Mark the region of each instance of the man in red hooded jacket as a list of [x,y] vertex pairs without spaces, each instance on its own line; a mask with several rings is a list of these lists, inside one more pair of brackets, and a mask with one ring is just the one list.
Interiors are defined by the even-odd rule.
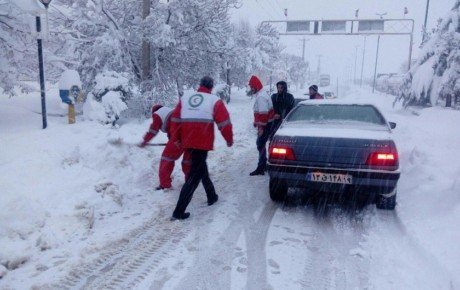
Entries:
[[[163,190],[171,188],[172,181],[171,176],[175,165],[175,161],[179,159],[184,152],[183,148],[177,146],[170,140],[169,140],[164,149],[162,155],[159,170],[159,175],[160,185],[155,190]],[[170,123],[173,109],[159,105],[154,105],[152,108],[152,122],[147,133],[143,136],[143,141],[140,145],[140,147],[144,147],[161,131],[167,134],[169,139],[170,137]],[[187,156],[184,155],[182,162],[182,170],[186,178],[190,170],[191,161],[187,160]]]
[[201,79],[199,88],[197,92],[183,96],[176,107],[173,112],[171,121],[172,133],[171,140],[181,147],[185,149],[185,155],[190,156],[191,162],[191,167],[190,172],[182,189],[175,209],[171,219],[187,219],[191,214],[185,211],[192,198],[194,191],[202,180],[207,196],[208,205],[214,204],[218,199],[213,183],[209,178],[209,174],[206,162],[208,151],[213,150],[214,138],[214,123],[216,123],[219,130],[226,141],[229,148],[233,145],[233,135],[232,126],[228,112],[224,104],[220,98],[210,93],[214,85],[214,80],[210,77],[205,76]]
[[274,118],[274,113],[273,106],[272,102],[270,98],[267,94],[260,93],[263,87],[263,86],[260,80],[257,76],[251,76],[249,83],[250,90],[248,94],[251,95],[255,95],[255,101],[253,109],[254,113],[254,120],[253,124],[257,129],[258,135],[256,142],[257,149],[259,152],[259,159],[257,169],[250,173],[250,176],[260,175],[264,175],[266,167],[267,159],[266,144],[270,135],[272,125]]

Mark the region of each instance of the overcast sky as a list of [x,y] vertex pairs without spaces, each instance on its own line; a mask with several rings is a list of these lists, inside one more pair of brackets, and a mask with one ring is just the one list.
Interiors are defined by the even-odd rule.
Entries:
[[[288,9],[288,20],[321,19],[346,19],[354,18],[355,9],[359,9],[359,18],[378,18],[377,13],[387,13],[384,18],[403,18],[404,7],[408,7],[409,14],[405,17],[415,19],[413,58],[417,57],[421,40],[421,32],[425,14],[426,0],[242,0],[242,7],[232,13],[234,21],[247,20],[254,26],[265,20],[286,20],[284,13],[284,8]],[[321,54],[321,71],[343,78],[346,73],[354,74],[356,47],[358,51],[357,64],[357,76],[360,77],[361,62],[363,51],[364,36],[306,36],[307,40],[306,51],[306,59],[310,62],[312,67],[316,69],[319,61],[317,55]],[[398,72],[402,63],[408,59],[409,49],[409,36],[381,36],[380,49],[377,73]],[[430,0],[428,23],[428,29],[435,27],[437,19],[446,15],[456,0]],[[366,42],[366,50],[364,64],[364,76],[373,76],[376,51],[377,36],[368,36]],[[301,36],[282,36],[281,40],[287,47],[285,51],[293,54],[302,55]]]

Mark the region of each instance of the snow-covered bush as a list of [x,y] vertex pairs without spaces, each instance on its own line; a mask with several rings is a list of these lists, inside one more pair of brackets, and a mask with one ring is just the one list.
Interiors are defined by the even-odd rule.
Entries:
[[218,84],[214,87],[213,92],[214,94],[218,96],[221,100],[227,103],[231,102],[230,101],[230,86],[226,84]]
[[127,100],[132,96],[132,91],[130,83],[129,78],[126,73],[119,73],[112,71],[107,71],[97,75],[95,78],[95,84],[92,92],[94,96],[97,101],[101,101],[106,94],[113,91],[121,94],[123,102]]
[[416,64],[406,75],[401,88],[401,93],[398,99],[402,101],[404,106],[411,105],[436,105],[440,101],[444,101],[447,97],[458,98],[460,95],[460,12],[460,0],[456,0],[453,8],[439,24],[437,29],[428,41],[424,44],[422,53]]
[[119,73],[111,71],[107,71],[97,75],[95,79],[95,85],[86,102],[83,109],[85,117],[91,120],[95,120],[107,124],[114,124],[119,118],[122,112],[128,109],[127,102],[132,95],[131,85],[128,77],[123,73]]
[[83,109],[85,117],[91,120],[98,121],[105,124],[115,124],[122,112],[128,108],[126,104],[123,100],[123,95],[119,92],[114,91],[110,91],[102,97],[101,102],[98,102],[92,93],[91,96],[85,103]]

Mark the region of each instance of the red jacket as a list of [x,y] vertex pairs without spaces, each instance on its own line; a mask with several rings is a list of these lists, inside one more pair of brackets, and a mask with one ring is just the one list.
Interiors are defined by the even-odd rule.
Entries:
[[259,92],[262,90],[263,86],[260,80],[255,76],[250,77],[249,86],[255,90],[255,101],[253,109],[254,113],[254,126],[260,129],[261,128],[263,129],[268,123],[273,121],[274,114],[273,105],[271,100],[269,96]]
[[162,107],[156,111],[152,114],[152,122],[150,126],[149,131],[144,135],[143,140],[144,138],[144,143],[148,143],[150,141],[157,135],[160,130],[165,133],[170,137],[170,124],[172,112],[173,110],[170,108],[166,107]]
[[224,139],[229,143],[233,143],[233,137],[232,126],[228,112],[224,104],[221,99],[211,93],[211,90],[204,87],[200,87],[197,92],[183,96],[174,110],[171,119],[171,140],[174,142],[179,142],[183,148],[187,149],[213,150],[214,144],[214,123],[216,123]]
[[321,94],[317,93],[313,94],[315,95],[310,95],[310,99],[324,99],[324,98]]

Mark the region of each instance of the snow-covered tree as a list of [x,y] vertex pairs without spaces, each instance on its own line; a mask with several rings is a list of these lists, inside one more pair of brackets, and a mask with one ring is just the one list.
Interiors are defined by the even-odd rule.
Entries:
[[[0,0],[0,87],[7,93],[12,94],[14,86],[19,85],[21,79],[27,79],[33,75],[38,76],[37,72],[38,68],[36,57],[36,45],[32,33],[31,25],[34,19],[25,11],[12,0]],[[28,88],[23,85],[22,88]]]
[[423,105],[435,105],[440,101],[445,100],[448,96],[457,97],[460,95],[460,19],[460,0],[456,0],[452,10],[444,17],[431,37],[424,45],[421,55],[416,64],[407,74],[403,82],[401,89],[401,93],[398,99],[402,101],[405,106],[414,104]]

